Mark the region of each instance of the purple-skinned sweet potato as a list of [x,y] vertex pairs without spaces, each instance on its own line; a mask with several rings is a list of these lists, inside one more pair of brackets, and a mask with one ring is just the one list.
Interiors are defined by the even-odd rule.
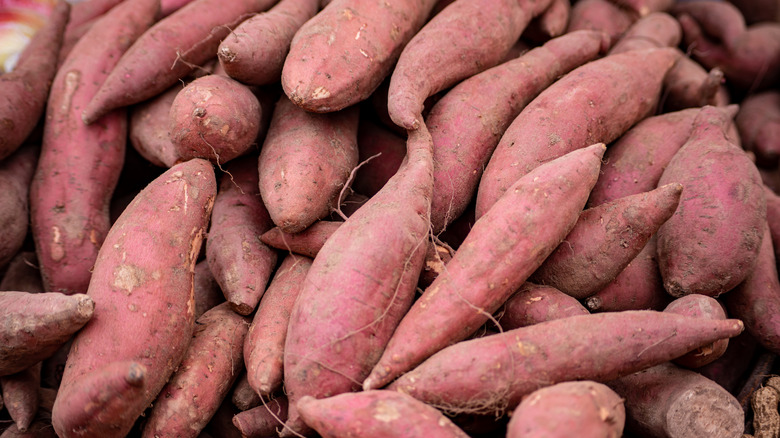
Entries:
[[293,36],[302,25],[319,11],[319,0],[282,0],[266,12],[255,15],[242,22],[228,35],[222,40],[217,51],[219,61],[228,76],[245,84],[264,85],[279,82],[284,61],[288,53]]
[[[671,302],[663,311],[694,317],[716,319],[722,320],[727,318],[724,307],[720,302],[713,298],[705,295],[696,294],[693,294],[678,298]],[[691,369],[695,368],[699,368],[717,359],[724,354],[729,342],[729,339],[721,339],[711,344],[703,346],[683,356],[676,358],[673,362],[678,365]]]
[[35,128],[44,112],[51,82],[57,71],[57,59],[68,19],[71,5],[67,1],[59,0],[50,14],[44,27],[38,30],[17,61],[13,71],[0,75],[0,160],[4,159],[18,149]]
[[460,429],[438,410],[402,393],[384,390],[375,390],[343,394],[318,400],[313,397],[304,397],[298,403],[298,409],[306,422],[324,438],[337,438],[351,436],[369,436],[379,438],[401,437],[405,438],[424,437],[449,438],[468,438],[467,434]]
[[616,278],[631,261],[638,255],[652,235],[672,216],[677,208],[683,189],[680,184],[670,183],[648,192],[631,195],[584,210],[573,228],[563,241],[530,277],[530,281],[554,287],[578,299],[584,299],[596,293]]
[[244,343],[244,357],[249,385],[262,397],[269,397],[282,387],[284,355],[284,348],[291,311],[312,263],[312,258],[289,254],[283,260],[268,287],[254,316]]
[[228,303],[223,303],[207,311],[197,320],[194,333],[186,353],[177,370],[159,394],[146,418],[142,437],[153,437],[172,436],[194,438],[204,428],[229,392],[243,365],[243,342],[249,327],[249,319],[234,312]]
[[497,320],[502,330],[510,330],[564,317],[589,314],[589,312],[578,300],[550,286],[537,285],[532,283],[526,282],[515,294],[511,296],[497,313]]
[[38,411],[39,403],[39,389],[41,385],[41,375],[42,363],[40,362],[24,370],[14,374],[0,377],[0,385],[2,388],[2,397],[5,408],[14,422],[19,432],[25,433],[33,422]]
[[518,405],[522,397],[542,387],[569,380],[590,380],[605,382],[663,363],[713,341],[738,335],[744,327],[740,320],[710,320],[654,311],[628,311],[595,314],[558,319],[489,336],[457,343],[438,352],[424,362],[389,385],[388,389],[404,392],[426,403],[452,413],[501,413]]
[[42,144],[38,165],[30,190],[31,224],[44,284],[47,290],[68,293],[86,293],[97,254],[110,226],[109,203],[124,162],[127,131],[127,117],[124,109],[108,113],[92,126],[85,126],[79,114],[121,56],[135,40],[151,26],[159,11],[159,2],[152,0],[134,0],[123,2],[100,18],[72,49],[55,76],[47,105]]
[[268,212],[262,202],[258,187],[258,177],[255,154],[234,160],[226,166],[226,173],[222,175],[219,190],[214,204],[206,247],[206,257],[212,273],[226,299],[234,311],[242,315],[249,315],[255,309],[263,294],[277,262],[277,252],[260,241],[259,236],[274,226]]
[[464,212],[473,197],[484,167],[503,133],[512,121],[529,102],[561,75],[595,58],[607,48],[608,43],[602,33],[594,31],[578,31],[550,40],[543,46],[533,49],[516,59],[506,62],[463,81],[451,90],[433,106],[426,120],[434,140],[434,195],[432,202],[431,222],[434,233],[438,233]]
[[536,436],[571,436],[598,438],[618,438],[622,436],[626,416],[622,398],[606,385],[591,381],[563,382],[537,390],[527,396],[515,409],[507,426],[506,438],[516,438]]
[[743,281],[755,266],[766,220],[766,201],[762,181],[755,165],[743,150],[728,139],[726,132],[733,119],[716,107],[707,106],[702,109],[695,120],[690,138],[676,153],[664,170],[657,184],[680,183],[685,187],[685,193],[674,215],[659,228],[657,245],[659,266],[666,290],[675,297],[696,293],[715,297],[730,290]]
[[429,229],[430,198],[433,188],[432,139],[423,125],[409,134],[406,159],[396,175],[373,197],[342,224],[325,244],[314,260],[292,312],[285,344],[284,371],[285,388],[290,401],[290,414],[282,436],[306,430],[305,426],[294,406],[305,395],[322,398],[357,389],[375,364],[398,323],[411,304],[424,259]]
[[742,144],[745,149],[755,154],[757,165],[768,168],[775,168],[780,162],[780,91],[770,90],[748,96],[742,101],[735,119],[742,140]]
[[[259,406],[262,402],[260,395],[250,386],[246,372],[242,372],[235,380],[229,395],[230,400],[233,405],[241,411],[245,411]],[[245,342],[246,337],[242,338]]]
[[31,145],[25,145],[0,162],[0,185],[3,189],[0,193],[0,230],[0,267],[6,266],[13,257],[22,249],[29,230],[29,214],[30,206],[29,198],[30,184],[33,177],[41,148]]
[[276,105],[268,132],[261,149],[258,164],[260,194],[273,222],[284,231],[292,233],[302,231],[317,220],[326,216],[337,207],[337,200],[352,170],[358,163],[357,131],[359,114],[356,106],[341,111],[327,114],[310,113],[297,106],[283,95]]
[[[87,294],[98,304],[93,319],[75,336],[52,414],[54,429],[63,438],[84,434],[126,434],[136,420],[156,397],[186,353],[194,328],[194,310],[193,273],[216,194],[216,180],[211,163],[201,159],[194,159],[174,166],[154,180],[140,192],[111,228],[97,258]],[[114,389],[121,392],[128,389],[122,381],[134,388],[121,397],[103,398]],[[140,378],[129,378],[139,367],[145,369]],[[133,363],[129,370],[122,363]]]
[[609,143],[618,138],[633,125],[655,111],[660,94],[663,78],[680,53],[671,48],[629,51],[592,61],[572,71],[548,87],[524,108],[507,129],[493,152],[480,181],[476,199],[476,217],[483,215],[515,181],[539,165],[572,151],[598,142]]
[[264,438],[277,436],[278,431],[287,419],[288,411],[288,400],[286,396],[282,395],[266,402],[261,405],[246,411],[241,412],[235,415],[232,420],[234,425],[241,433],[244,438]]
[[381,388],[403,373],[411,369],[436,352],[471,335],[515,292],[561,242],[574,226],[585,203],[589,192],[597,177],[605,147],[602,143],[573,152],[553,161],[516,182],[487,214],[478,220],[443,272],[425,291],[400,322],[377,364],[363,383],[364,390]]

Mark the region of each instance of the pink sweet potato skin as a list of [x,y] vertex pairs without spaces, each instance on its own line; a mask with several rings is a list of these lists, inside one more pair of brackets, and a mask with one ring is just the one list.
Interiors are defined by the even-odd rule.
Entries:
[[625,32],[614,44],[608,54],[615,54],[625,52],[631,50],[638,50],[650,48],[673,47],[677,47],[681,41],[682,37],[682,31],[680,25],[674,17],[664,12],[655,12],[645,16],[634,23]]
[[428,97],[460,81],[499,63],[524,31],[531,19],[549,6],[550,0],[522,2],[515,0],[458,0],[449,5],[433,17],[409,42],[403,49],[391,76],[388,95],[388,113],[395,124],[406,129],[416,129],[420,122],[416,117],[423,112],[423,104]]
[[249,385],[259,394],[264,397],[269,397],[282,386],[284,355],[284,347],[291,311],[312,263],[312,259],[290,253],[283,260],[267,289],[254,316],[244,343],[244,357]]
[[[699,294],[691,294],[674,300],[663,311],[670,312],[692,317],[716,319],[722,320],[727,318],[723,305],[714,298]],[[675,364],[688,368],[699,368],[714,361],[724,354],[729,343],[729,339],[722,339],[711,344],[703,346],[674,360]]]
[[748,96],[742,101],[735,120],[742,140],[743,148],[756,154],[756,161],[759,166],[770,168],[776,167],[780,161],[780,91],[770,90]]
[[3,189],[0,193],[0,234],[0,266],[5,266],[22,248],[28,233],[29,225],[29,188],[36,166],[40,149],[29,145],[23,147],[10,156],[0,162],[0,185]]
[[432,140],[424,126],[409,133],[407,158],[399,171],[381,190],[342,224],[326,243],[314,260],[292,312],[285,345],[284,370],[285,387],[292,406],[287,426],[294,430],[302,430],[303,424],[295,409],[295,403],[306,394],[321,398],[357,389],[379,358],[398,323],[411,304],[424,259],[429,227],[430,198],[433,188]]
[[561,75],[595,58],[605,49],[608,43],[599,31],[578,31],[551,40],[541,47],[533,49],[516,59],[504,63],[465,80],[456,86],[434,105],[426,120],[434,141],[434,196],[432,200],[431,222],[434,233],[438,233],[464,212],[474,195],[485,165],[504,132],[511,122],[529,102]]
[[674,215],[659,228],[658,235],[659,266],[666,290],[673,296],[678,297],[692,293],[698,293],[715,297],[730,290],[745,279],[755,265],[761,242],[766,215],[766,201],[760,176],[755,166],[742,149],[729,141],[725,132],[732,119],[717,108],[708,106],[703,108],[695,121],[691,136],[670,161],[659,180],[659,184],[680,183],[685,187],[686,193]]
[[584,299],[602,289],[619,275],[623,270],[642,250],[651,236],[672,216],[677,208],[683,189],[680,184],[667,184],[649,192],[630,195],[583,211],[574,227],[564,240],[531,276],[531,281],[552,286],[578,299]]
[[402,393],[384,390],[375,390],[343,394],[319,400],[312,397],[305,397],[298,402],[298,408],[305,421],[324,438],[337,438],[349,436],[370,436],[378,438],[402,437],[407,438],[419,437],[454,438],[464,438],[469,437],[438,410]]
[[209,421],[228,393],[240,371],[243,360],[243,342],[249,327],[249,320],[233,311],[227,303],[223,303],[204,313],[197,321],[195,330],[186,354],[178,368],[169,381],[161,391],[147,417],[142,436],[147,437],[177,436],[182,437],[196,437]]
[[295,233],[303,230],[317,220],[324,217],[337,206],[337,199],[353,168],[357,165],[358,157],[357,135],[358,125],[358,107],[353,107],[329,114],[315,114],[305,111],[283,96],[276,105],[267,136],[262,146],[258,163],[260,193],[274,223],[286,232]]
[[567,33],[579,30],[593,30],[605,32],[613,43],[618,40],[621,35],[636,21],[637,17],[629,12],[617,6],[613,3],[607,0],[578,0],[573,4],[567,29]]
[[237,26],[220,44],[217,53],[220,63],[230,77],[246,84],[261,85],[276,83],[280,81],[283,64],[288,53],[293,36],[303,24],[319,11],[319,0],[282,0],[266,12],[250,17]]
[[436,2],[435,0],[403,0],[390,3],[379,0],[333,0],[298,30],[291,43],[290,51],[283,67],[281,81],[285,94],[295,103],[308,111],[329,112],[343,109],[367,98],[389,74],[404,47],[418,30],[422,27]]
[[130,44],[152,25],[159,11],[159,3],[153,0],[126,1],[100,18],[79,41],[59,69],[52,85],[47,107],[41,152],[30,193],[32,231],[46,290],[70,293],[83,293],[87,290],[92,266],[110,225],[109,203],[124,162],[127,131],[127,122],[125,109],[110,113],[91,126],[85,126],[81,121],[80,113]]
[[265,244],[271,247],[284,251],[309,257],[314,258],[330,236],[342,225],[342,222],[321,220],[314,223],[299,233],[285,233],[279,227],[275,227],[267,231],[260,236],[260,240]]
[[546,322],[494,335],[458,343],[442,350],[391,384],[387,388],[407,393],[424,402],[451,412],[502,412],[519,404],[522,397],[542,387],[569,380],[592,380],[604,382],[668,361],[700,346],[722,338],[735,336],[743,330],[743,324],[737,320],[710,320],[652,311],[629,311],[576,316]]
[[66,295],[54,292],[46,293],[34,293],[6,291],[0,293],[0,306],[3,310],[2,317],[2,331],[0,331],[0,376],[13,374],[22,371],[54,354],[61,345],[65,344],[72,335],[86,324],[93,315],[95,305],[92,299],[84,294]]
[[[406,153],[405,139],[388,129],[369,120],[361,120],[358,129],[358,135],[357,139],[359,155],[359,162],[363,163],[355,174],[355,178],[351,186],[356,191],[370,197],[377,193],[381,188],[399,169]],[[377,153],[381,155],[374,157]]]
[[6,409],[20,432],[26,432],[31,425],[35,418],[39,407],[39,389],[41,385],[41,376],[42,362],[38,363],[18,373],[12,375],[0,377],[0,385],[2,388],[2,398]]
[[[586,64],[574,70],[548,87],[529,103],[507,129],[493,153],[481,178],[476,198],[476,214],[478,218],[487,211],[506,190],[519,178],[541,164],[571,151],[599,142],[609,143],[619,137],[634,124],[654,111],[659,97],[663,78],[678,56],[678,52],[671,48],[632,51],[608,56]],[[557,117],[550,117],[551,111]]]
[[[216,194],[216,181],[211,164],[205,160],[194,159],[173,167],[154,180],[136,197],[111,228],[96,261],[88,293],[98,305],[93,319],[75,337],[52,414],[54,427],[61,437],[109,434],[125,435],[135,421],[155,398],[184,356],[194,328],[194,313],[193,272]],[[104,373],[109,380],[122,380],[116,375],[105,371],[121,361],[134,361],[147,370],[139,391],[118,400],[94,400],[84,389],[85,383]],[[105,416],[96,419],[90,412],[109,408],[106,403],[112,406]]]
[[195,0],[158,22],[135,43],[119,61],[83,112],[82,117],[86,123],[92,123],[113,109],[141,102],[157,95],[170,87],[192,70],[214,56],[220,42],[236,24],[245,19],[245,15],[266,10],[273,4],[274,0],[245,0],[226,2],[219,0]]
[[780,196],[767,186],[764,184],[764,190],[767,203],[767,222],[772,240],[774,249],[775,258],[780,260]]
[[626,417],[626,431],[644,436],[688,437],[697,436],[720,437],[738,437],[742,435],[744,427],[744,412],[736,399],[718,384],[695,372],[680,368],[670,363],[665,363],[606,383],[625,400]]
[[622,436],[626,416],[623,401],[612,389],[601,383],[590,381],[579,381],[575,382],[564,382],[540,389],[528,395],[513,412],[507,428],[507,438],[516,438],[534,436],[576,436],[584,438],[618,438]]
[[730,103],[730,94],[724,83],[724,72],[717,68],[713,68],[708,72],[697,62],[686,55],[680,57],[664,79],[664,93],[663,104],[664,110],[668,112],[681,110],[687,108],[694,108],[706,105],[724,106]]
[[236,159],[226,167],[226,172],[221,178],[219,191],[214,204],[206,247],[206,257],[210,268],[226,299],[234,310],[241,315],[248,315],[257,307],[277,262],[277,252],[260,241],[259,236],[274,226],[268,213],[259,196],[256,156],[248,156]]
[[13,71],[0,75],[0,161],[13,153],[31,133],[44,113],[49,88],[57,70],[57,59],[66,25],[68,21],[70,6],[68,2],[60,0],[50,14],[44,27],[38,30],[20,57]]
[[542,167],[515,183],[487,214],[478,220],[441,275],[429,286],[400,322],[381,357],[369,376],[363,383],[364,389],[380,388],[443,348],[464,339],[477,330],[526,280],[561,242],[575,224],[590,190],[596,179],[605,147],[601,144],[578,150]]
[[503,330],[510,330],[564,317],[590,314],[588,310],[576,299],[550,286],[538,285],[526,282],[513,296],[509,298],[499,312],[498,322]]
[[287,397],[282,395],[267,402],[263,405],[241,412],[235,415],[232,420],[235,427],[240,430],[242,435],[248,438],[259,437],[270,437],[277,436],[277,432],[287,419],[288,411],[288,401]]
[[16,291],[34,293],[44,292],[36,255],[33,251],[21,251],[8,263],[6,271],[0,282],[0,291]]
[[129,118],[129,139],[131,144],[140,155],[153,164],[160,167],[172,167],[176,162],[178,158],[169,135],[169,115],[171,106],[177,95],[182,89],[180,85],[175,85],[157,96],[135,106],[131,108]]

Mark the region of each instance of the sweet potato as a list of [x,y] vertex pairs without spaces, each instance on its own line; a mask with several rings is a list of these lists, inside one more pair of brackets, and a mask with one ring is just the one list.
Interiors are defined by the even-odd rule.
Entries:
[[236,414],[233,418],[233,423],[237,429],[241,431],[242,437],[247,438],[264,438],[277,436],[277,432],[287,419],[288,411],[288,400],[286,396],[279,396],[255,408]]
[[314,223],[299,233],[285,233],[279,227],[275,227],[267,231],[260,236],[260,240],[268,246],[295,254],[306,256],[310,258],[314,258],[330,236],[342,225],[342,222],[321,220]]
[[156,96],[131,108],[129,116],[128,138],[131,144],[140,155],[151,163],[157,166],[170,168],[175,164],[178,158],[169,135],[169,118],[171,106],[178,93],[182,90],[181,85],[177,84]]
[[[663,311],[694,317],[716,319],[726,319],[726,315],[725,310],[722,304],[713,298],[705,295],[696,294],[692,294],[673,300]],[[729,343],[729,339],[722,339],[711,344],[703,346],[676,359],[673,362],[678,365],[688,368],[698,368],[710,363],[723,355]]]
[[61,437],[104,434],[125,435],[149,404],[153,401],[186,353],[194,328],[193,272],[216,194],[216,181],[211,164],[203,159],[194,159],[172,167],[147,186],[121,215],[109,232],[96,261],[87,293],[99,304],[94,318],[75,337],[52,413],[53,426]]
[[716,3],[710,0],[695,0],[693,1],[679,2],[675,4],[671,11],[674,15],[681,15],[685,14],[695,18],[703,33],[729,50],[734,50],[738,45],[739,40],[748,28],[741,13],[734,5],[728,2]]
[[51,426],[51,421],[44,418],[40,418],[35,421],[28,430],[27,432],[22,432],[17,429],[16,425],[12,425],[6,429],[0,434],[0,438],[58,438]]
[[735,119],[742,141],[743,147],[755,154],[757,165],[769,168],[775,168],[780,162],[780,91],[771,90],[748,96],[740,103],[740,107]]
[[197,263],[194,270],[194,285],[195,317],[196,321],[206,311],[215,306],[225,301],[225,298],[208,265],[208,261],[204,260]]
[[305,394],[322,398],[357,389],[375,364],[396,326],[411,304],[424,257],[429,227],[430,198],[433,188],[432,139],[423,124],[419,129],[410,132],[407,147],[407,158],[399,171],[382,189],[340,226],[323,247],[314,260],[292,312],[285,345],[284,368],[285,387],[290,401],[290,413],[283,434],[304,430],[304,425],[294,405]]
[[[605,57],[588,63],[574,70],[548,87],[524,108],[507,129],[495,149],[480,180],[476,201],[476,217],[483,215],[516,180],[541,164],[571,151],[599,142],[609,143],[618,138],[634,124],[651,114],[656,108],[663,78],[678,56],[678,52],[670,48],[631,51]],[[604,84],[611,84],[605,90]],[[549,117],[554,112],[557,117]]]
[[284,347],[291,311],[312,263],[310,258],[290,254],[284,258],[267,289],[254,316],[244,343],[244,357],[249,385],[262,397],[269,397],[282,386],[284,355]]
[[214,204],[206,247],[206,258],[216,281],[233,310],[242,315],[248,315],[253,312],[261,298],[277,263],[277,252],[260,241],[258,237],[272,227],[271,217],[260,199],[256,161],[256,156],[247,156],[235,160],[226,167],[226,172],[221,178],[219,191]]
[[742,281],[753,270],[760,247],[766,215],[766,199],[758,170],[742,149],[730,142],[725,133],[728,124],[732,123],[730,116],[714,107],[709,106],[702,109],[694,122],[694,127],[689,139],[672,158],[660,178],[659,185],[675,182],[683,184],[686,193],[674,215],[659,228],[657,245],[659,265],[665,288],[673,296],[678,297],[692,293],[698,293],[715,297],[730,290]]
[[409,438],[418,437],[464,438],[469,437],[439,411],[403,393],[383,390],[375,390],[354,393],[342,394],[318,400],[313,397],[304,397],[298,403],[298,409],[306,422],[324,438],[337,438],[349,436],[370,436],[378,438],[401,437]]
[[434,233],[438,233],[465,211],[475,192],[484,167],[501,136],[511,122],[529,102],[561,75],[595,58],[606,49],[608,43],[600,32],[590,31],[579,31],[550,40],[544,46],[533,49],[516,59],[507,62],[465,80],[456,86],[434,105],[426,120],[434,141],[434,195],[432,202],[431,222]]
[[507,432],[507,438],[516,438],[534,436],[571,436],[599,438],[618,438],[622,436],[626,415],[622,399],[612,389],[601,383],[590,381],[579,381],[575,382],[564,382],[540,389],[526,396],[512,413]]
[[665,362],[718,339],[735,336],[743,330],[743,324],[737,320],[709,320],[653,311],[627,311],[602,313],[564,318],[504,332],[499,334],[457,343],[438,352],[413,370],[400,377],[387,388],[407,393],[424,402],[451,412],[474,412],[493,413],[511,409],[519,403],[522,397],[542,387],[569,380],[590,380],[605,382]]
[[596,179],[605,147],[601,144],[581,149],[551,162],[517,181],[485,216],[478,220],[446,268],[445,272],[430,285],[400,322],[377,364],[363,383],[363,389],[380,388],[443,348],[464,339],[478,329],[526,280],[572,229],[586,201],[589,192]]
[[30,251],[20,251],[9,263],[0,283],[0,291],[16,291],[34,293],[44,292],[39,270],[37,266],[37,258],[34,252]]
[[31,181],[33,177],[38,159],[40,148],[30,145],[21,148],[4,160],[0,161],[0,187],[4,187],[0,193],[0,235],[0,267],[6,266],[9,262],[21,249],[28,234],[29,224],[29,190]]
[[644,436],[661,436],[675,438],[699,436],[716,437],[740,437],[744,428],[744,412],[735,398],[719,385],[695,372],[680,368],[670,363],[658,365],[606,383],[625,400],[626,420],[626,431]]
[[746,24],[753,24],[757,22],[770,21],[780,22],[780,4],[775,0],[729,0],[729,2],[736,6],[744,17]]
[[217,53],[220,63],[230,77],[246,84],[263,85],[275,83],[280,81],[283,64],[288,53],[293,36],[301,26],[319,11],[319,0],[282,0],[266,12],[250,17],[237,26],[220,44]]
[[745,379],[754,365],[760,346],[754,337],[747,330],[738,336],[730,339],[728,347],[723,355],[711,363],[695,370],[695,371],[717,383],[732,394],[736,394],[740,391],[740,387],[745,383]]
[[69,17],[70,5],[67,1],[59,0],[49,16],[46,25],[38,30],[19,58],[13,71],[0,75],[0,160],[4,159],[17,150],[31,133],[44,113],[50,85],[57,71],[57,59],[66,25]]
[[530,277],[531,282],[553,286],[565,293],[579,299],[587,298],[602,289],[617,277],[620,273],[642,250],[651,236],[673,215],[678,206],[683,189],[680,184],[667,184],[649,192],[626,196],[583,211],[574,227],[561,244],[553,251]]
[[0,293],[0,306],[3,310],[0,337],[0,376],[14,374],[28,368],[38,362],[49,357],[77,331],[85,325],[93,315],[95,305],[91,298],[83,294],[76,294],[69,296],[59,293],[33,293],[8,291]]
[[430,96],[453,85],[463,79],[478,73],[499,63],[521,35],[532,18],[538,15],[548,7],[551,0],[521,2],[514,0],[456,0],[433,17],[409,42],[403,49],[391,76],[388,95],[388,113],[395,124],[406,129],[416,129],[420,122],[416,117],[422,113],[424,101]]
[[[358,161],[362,164],[355,173],[355,177],[351,187],[358,192],[370,197],[377,193],[381,188],[397,171],[400,167],[406,153],[405,139],[386,128],[369,120],[361,120],[358,129],[357,140],[359,156]],[[382,155],[374,157],[377,153]]]
[[680,57],[664,79],[664,91],[663,106],[666,112],[709,105],[724,106],[730,103],[730,94],[724,83],[724,72],[717,68],[713,68],[708,72],[698,63],[686,55]]
[[32,230],[45,287],[50,291],[61,291],[67,293],[82,293],[86,291],[96,256],[110,225],[109,204],[124,162],[127,131],[126,111],[120,110],[110,113],[91,126],[85,126],[80,119],[81,111],[94,94],[118,59],[139,35],[152,25],[159,10],[159,2],[152,0],[133,0],[123,2],[101,17],[79,41],[67,57],[55,76],[48,102],[40,158],[30,191],[31,217]]
[[543,41],[560,36],[566,32],[571,12],[571,4],[569,0],[552,0],[547,8],[539,15],[531,21],[523,36],[526,37],[532,28],[543,35]]
[[636,21],[637,17],[628,11],[616,5],[608,0],[578,0],[573,4],[567,29],[567,33],[579,30],[589,30],[602,31],[606,33],[612,43],[618,40],[623,33],[630,28],[632,24]]
[[157,397],[144,425],[142,437],[183,436],[196,437],[209,421],[220,405],[238,376],[243,362],[243,342],[249,326],[248,319],[234,312],[226,302],[209,310],[198,319],[192,339],[185,355],[176,371]]
[[358,163],[357,131],[358,127],[358,108],[354,107],[330,114],[315,114],[305,111],[283,96],[276,105],[267,136],[261,149],[258,165],[260,194],[273,222],[284,231],[293,233],[301,231],[336,208],[338,197],[352,170]]
[[219,0],[195,0],[155,24],[121,57],[91,101],[83,109],[81,116],[84,122],[90,124],[114,109],[141,102],[157,95],[173,85],[197,66],[215,56],[220,41],[229,33],[231,28],[247,17],[244,15],[262,11],[273,5],[274,0],[243,0],[226,3]]
[[432,0],[404,0],[391,3],[377,0],[333,0],[298,30],[291,43],[290,51],[283,66],[281,81],[285,94],[297,105],[309,111],[320,112],[338,111],[363,100],[373,93],[390,72],[404,47],[426,21],[436,1]]
[[633,12],[641,17],[643,17],[655,12],[662,12],[667,11],[673,7],[676,2],[673,0],[611,0],[617,5]]
[[634,23],[620,37],[613,45],[608,54],[616,54],[631,50],[638,50],[650,48],[675,47],[681,42],[682,36],[682,31],[679,24],[673,16],[663,12],[655,12],[645,16]]
[[[262,402],[259,394],[250,386],[246,372],[242,372],[236,379],[230,392],[230,400],[233,405],[241,411],[245,411],[259,406]],[[242,339],[245,341],[245,337]]]
[[39,399],[39,389],[41,385],[41,362],[38,363],[24,370],[14,374],[0,377],[0,385],[2,388],[2,397],[5,407],[19,432],[25,433],[33,422],[38,411]]
[[574,298],[550,286],[538,285],[526,282],[516,293],[511,296],[497,313],[497,320],[502,330],[510,330],[564,317],[589,314],[588,310]]

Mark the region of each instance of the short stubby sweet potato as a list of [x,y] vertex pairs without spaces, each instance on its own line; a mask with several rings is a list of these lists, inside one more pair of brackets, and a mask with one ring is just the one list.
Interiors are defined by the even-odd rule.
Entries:
[[484,214],[515,181],[539,165],[566,153],[598,142],[609,143],[618,138],[633,125],[654,112],[660,95],[663,78],[678,56],[678,51],[670,48],[631,51],[605,57],[588,63],[574,70],[548,87],[524,108],[507,129],[493,153],[481,178],[476,199],[476,218]]
[[302,231],[317,220],[323,218],[338,207],[338,198],[353,169],[358,163],[358,153],[357,137],[359,112],[357,106],[327,114],[310,113],[297,106],[283,95],[276,105],[268,132],[260,152],[258,164],[260,194],[273,222],[284,231],[292,233]]
[[401,437],[408,438],[423,437],[452,438],[465,438],[469,436],[438,410],[402,393],[384,390],[375,390],[343,394],[318,400],[312,397],[304,397],[298,403],[298,408],[305,422],[315,430],[324,438],[338,438],[352,436],[361,436],[381,438]]
[[694,127],[689,139],[672,158],[659,180],[659,184],[680,183],[685,187],[685,193],[675,214],[660,227],[658,233],[659,266],[666,290],[675,297],[696,293],[715,297],[730,290],[742,282],[753,269],[760,249],[766,215],[766,200],[762,182],[756,166],[742,149],[731,142],[726,135],[727,126],[732,123],[731,118],[718,108],[707,106],[702,109],[694,122]]
[[194,79],[177,94],[170,108],[169,119],[169,137],[175,149],[178,160],[183,161],[194,158],[204,158],[220,165],[246,153],[255,145],[260,131],[262,116],[260,102],[248,87],[226,76],[213,74]]
[[552,437],[621,438],[625,423],[626,415],[622,398],[606,385],[591,381],[561,382],[538,390],[525,397],[512,413],[507,429],[507,438],[535,437],[547,436]]
[[[727,318],[724,306],[714,298],[696,293],[675,299],[663,311],[694,317],[717,319],[725,319]],[[675,364],[688,368],[699,368],[714,361],[724,354],[728,346],[729,339],[721,339],[712,344],[703,346],[674,360]]]
[[[184,357],[194,329],[194,313],[193,272],[216,194],[216,178],[211,164],[206,160],[194,159],[172,167],[143,189],[112,226],[98,255],[87,293],[97,304],[94,318],[75,336],[52,413],[53,426],[60,437],[112,435],[125,435],[136,420],[155,398]],[[121,394],[111,394],[115,390]]]
[[501,413],[518,405],[524,396],[542,387],[569,380],[592,380],[603,383],[663,363],[713,341],[738,335],[745,328],[740,320],[711,320],[653,311],[626,311],[574,316],[533,325],[455,344],[440,351],[411,371],[399,377],[387,388],[407,393],[426,403],[452,413]]

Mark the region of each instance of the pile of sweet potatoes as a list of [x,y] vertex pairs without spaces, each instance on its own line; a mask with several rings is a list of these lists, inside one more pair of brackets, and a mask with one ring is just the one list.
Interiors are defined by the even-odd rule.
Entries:
[[[778,390],[759,392],[766,374],[780,373],[780,279],[780,9],[761,1],[587,0],[235,0],[45,0],[47,17],[11,70],[0,78],[0,437],[496,437],[731,437],[767,436],[767,413],[777,415]],[[24,7],[20,0],[1,3],[1,8]]]

